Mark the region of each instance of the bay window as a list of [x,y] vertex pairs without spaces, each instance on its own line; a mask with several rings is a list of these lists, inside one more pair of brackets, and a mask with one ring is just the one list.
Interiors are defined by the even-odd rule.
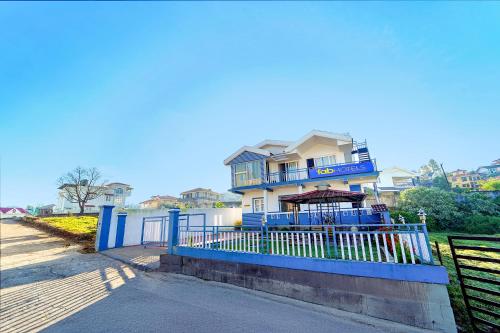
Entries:
[[234,184],[236,187],[243,186],[259,184],[261,183],[261,161],[250,161],[252,162],[240,163],[234,165]]

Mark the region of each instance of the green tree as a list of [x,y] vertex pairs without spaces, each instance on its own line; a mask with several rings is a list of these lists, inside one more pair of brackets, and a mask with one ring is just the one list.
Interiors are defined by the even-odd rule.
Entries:
[[488,191],[500,191],[500,180],[498,179],[493,179],[486,181],[481,184],[481,190]]
[[432,181],[432,186],[440,189],[448,191],[450,188],[447,179],[443,176],[436,176]]
[[442,174],[442,171],[439,165],[434,159],[430,159],[428,165],[431,170],[435,173],[438,174]]
[[398,209],[416,215],[421,208],[425,210],[430,229],[444,230],[448,229],[462,220],[463,216],[459,211],[456,202],[456,194],[437,188],[416,187],[401,192],[398,204]]
[[219,201],[214,204],[214,208],[225,208],[225,206],[223,202]]
[[494,216],[500,214],[499,208],[492,199],[481,193],[475,192],[470,193],[466,193],[462,194],[461,199],[458,205],[459,209],[464,213],[470,215],[487,215]]

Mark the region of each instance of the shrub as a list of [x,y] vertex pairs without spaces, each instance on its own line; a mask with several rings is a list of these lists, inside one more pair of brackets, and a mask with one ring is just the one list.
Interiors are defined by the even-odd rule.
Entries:
[[461,195],[461,199],[458,204],[458,208],[464,213],[470,215],[489,215],[494,216],[500,214],[500,207],[492,200],[485,195],[481,193],[473,192],[475,193],[468,193]]
[[493,216],[475,215],[465,218],[463,229],[468,233],[475,234],[495,234],[500,233],[500,216]]
[[420,223],[420,220],[417,214],[414,214],[407,211],[401,210],[391,210],[390,215],[391,217],[394,221],[394,223],[399,224],[399,215],[403,216],[405,219],[405,223],[409,223],[413,224],[416,223]]
[[401,192],[400,198],[398,204],[398,209],[406,212],[414,216],[417,216],[419,209],[423,208],[427,215],[427,222],[430,230],[446,230],[453,226],[453,224],[462,219],[463,215],[459,211],[456,202],[456,194],[435,188],[416,187]]
[[492,180],[485,181],[485,182],[481,184],[481,189],[487,191],[499,191],[500,189],[500,180],[498,179],[490,179]]

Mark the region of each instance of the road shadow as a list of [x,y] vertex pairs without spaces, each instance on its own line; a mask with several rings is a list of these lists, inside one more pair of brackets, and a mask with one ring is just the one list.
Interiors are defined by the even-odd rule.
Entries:
[[117,289],[125,285],[137,276],[132,269],[97,254],[89,255],[78,254],[78,258],[61,258],[40,263],[5,270],[1,272],[0,309],[0,333],[37,331],[53,324],[107,297]]

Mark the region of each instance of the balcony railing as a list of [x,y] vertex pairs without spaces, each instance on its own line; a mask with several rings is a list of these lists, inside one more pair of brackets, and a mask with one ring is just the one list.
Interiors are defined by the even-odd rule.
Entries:
[[[303,169],[298,169],[285,171],[275,172],[267,174],[266,181],[270,184],[277,183],[294,181],[299,180],[310,179],[309,172],[310,169],[316,169],[314,168],[301,168]],[[322,166],[320,168],[337,167],[347,165],[354,165],[362,163],[360,162],[348,162],[344,163],[338,163],[330,165]],[[374,170],[376,170],[375,160],[370,160],[373,165]]]
[[[260,178],[258,179],[244,180],[240,179],[236,180],[233,187],[241,187],[246,186],[259,185],[263,183],[270,184],[284,183],[307,179],[316,178],[321,179],[318,177],[310,177],[310,171],[318,168],[303,168],[299,169],[283,171],[269,173],[264,176],[264,182]],[[376,170],[376,164],[374,159],[368,161],[358,162],[354,162],[340,163],[318,167],[322,169],[327,168],[347,166],[351,165],[353,166],[365,164],[368,162],[371,162],[373,166],[372,170]],[[343,173],[339,175],[353,174],[364,173],[368,171],[360,171],[359,172],[355,172]]]
[[307,168],[302,168],[304,169],[299,169],[280,172],[276,172],[270,173],[267,176],[267,183],[276,183],[292,181],[299,180],[308,179],[309,177]]

